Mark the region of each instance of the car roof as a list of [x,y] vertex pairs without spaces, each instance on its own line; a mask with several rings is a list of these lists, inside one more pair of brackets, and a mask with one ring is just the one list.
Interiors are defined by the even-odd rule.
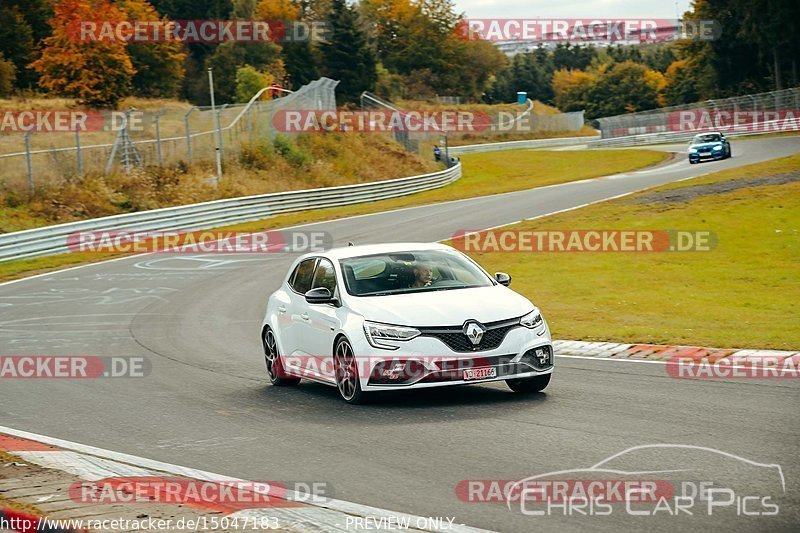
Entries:
[[336,260],[354,257],[386,253],[394,253],[433,250],[454,250],[450,247],[439,243],[422,243],[407,242],[403,243],[392,243],[361,245],[337,247],[321,253],[310,253],[306,254],[301,258],[321,256]]

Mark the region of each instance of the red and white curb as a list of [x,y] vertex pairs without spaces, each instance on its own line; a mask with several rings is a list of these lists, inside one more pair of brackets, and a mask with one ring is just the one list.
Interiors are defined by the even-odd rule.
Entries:
[[713,361],[729,358],[741,361],[751,359],[755,360],[767,358],[777,361],[783,360],[800,355],[800,351],[765,350],[747,349],[730,349],[690,346],[673,345],[633,344],[563,340],[554,340],[553,345],[555,356],[566,357],[642,361],[666,363],[677,358],[707,359]]
[[[172,475],[202,481],[249,483],[248,481],[196,469],[171,464],[6,427],[0,425],[0,447],[29,462],[43,467],[61,470],[88,481],[95,481],[111,477],[156,476]],[[328,532],[353,531],[357,528],[347,525],[353,522],[353,517],[369,517],[370,523],[409,524],[402,530],[465,533],[479,533],[488,531],[460,524],[450,523],[445,519],[412,515],[334,499],[304,503],[307,496],[286,490],[286,506],[278,505],[263,509],[249,509],[232,513],[228,517],[277,518],[281,529],[299,532]],[[18,439],[3,439],[4,434]]]

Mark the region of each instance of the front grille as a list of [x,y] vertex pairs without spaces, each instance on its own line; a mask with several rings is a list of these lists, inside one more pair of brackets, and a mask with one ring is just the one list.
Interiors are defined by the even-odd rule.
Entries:
[[519,322],[519,318],[483,324],[486,329],[479,344],[474,345],[468,337],[463,333],[463,326],[421,327],[416,328],[421,332],[421,336],[433,337],[439,339],[451,349],[456,352],[464,352],[483,351],[495,349],[500,346],[508,332],[514,328],[520,326]]

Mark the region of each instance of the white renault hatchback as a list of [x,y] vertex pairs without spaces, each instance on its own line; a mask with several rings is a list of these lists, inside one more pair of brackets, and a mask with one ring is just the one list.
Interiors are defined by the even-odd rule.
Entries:
[[446,245],[403,243],[344,247],[305,255],[295,261],[279,289],[270,296],[261,331],[268,375],[273,386],[296,385],[302,378],[336,386],[342,398],[349,403],[362,403],[372,391],[420,388],[505,380],[512,391],[522,393],[542,391],[550,381],[554,360],[549,328],[540,311],[529,300],[507,288],[512,278],[503,272],[491,276],[466,255]]

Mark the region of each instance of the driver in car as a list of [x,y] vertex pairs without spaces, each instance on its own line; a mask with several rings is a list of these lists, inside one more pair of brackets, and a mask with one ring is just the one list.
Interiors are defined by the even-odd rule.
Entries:
[[411,284],[411,288],[418,288],[427,287],[431,285],[433,278],[432,268],[428,264],[421,263],[414,265],[413,270],[415,281]]

